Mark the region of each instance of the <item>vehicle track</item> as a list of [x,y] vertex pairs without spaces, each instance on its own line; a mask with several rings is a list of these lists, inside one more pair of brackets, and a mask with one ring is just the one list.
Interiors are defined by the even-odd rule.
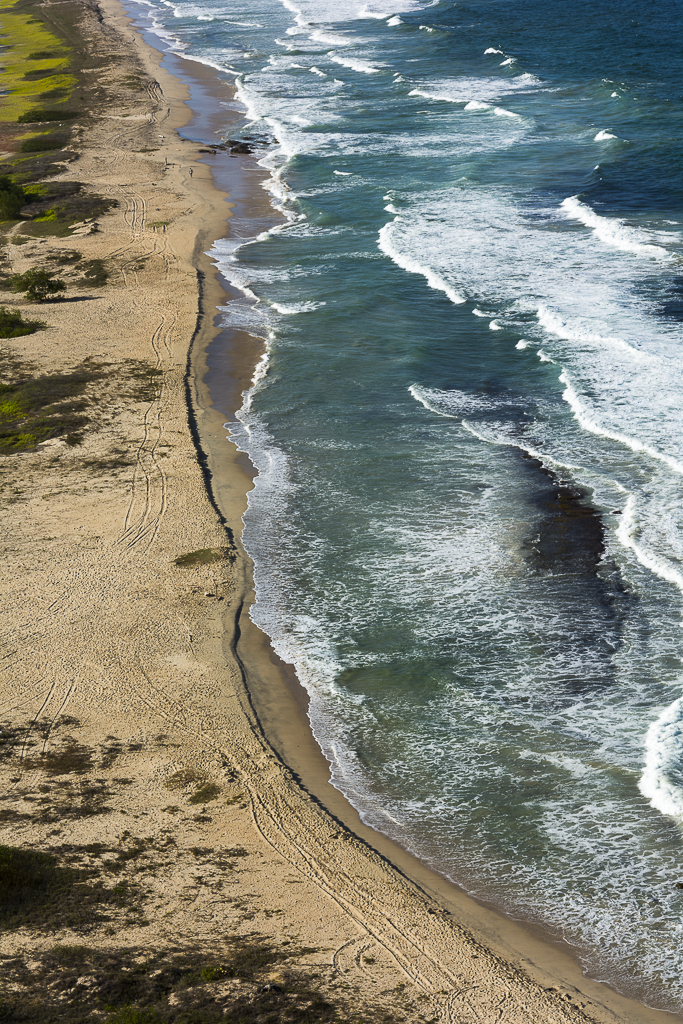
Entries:
[[166,474],[156,456],[157,449],[163,436],[162,413],[160,399],[156,397],[148,406],[143,418],[143,439],[136,452],[136,461],[133,473],[131,497],[124,520],[123,529],[113,546],[123,545],[128,551],[140,544],[143,551],[147,551],[156,538],[168,501],[168,483]]

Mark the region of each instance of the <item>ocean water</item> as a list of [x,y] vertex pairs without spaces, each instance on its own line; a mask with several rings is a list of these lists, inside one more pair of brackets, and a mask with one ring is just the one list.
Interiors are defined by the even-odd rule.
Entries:
[[683,988],[683,730],[683,66],[680,57],[681,2],[518,0],[368,0],[150,0],[144,18],[174,51],[208,64],[235,82],[244,119],[228,132],[254,141],[277,216],[272,231],[217,244],[212,255],[243,296],[225,307],[225,321],[267,340],[267,351],[228,435],[259,469],[243,532],[256,568],[257,602],[252,615],[310,692],[313,730],[331,766],[333,780],[368,821],[464,887],[518,917],[541,922],[576,948],[589,973],[662,1008],[681,1009]]

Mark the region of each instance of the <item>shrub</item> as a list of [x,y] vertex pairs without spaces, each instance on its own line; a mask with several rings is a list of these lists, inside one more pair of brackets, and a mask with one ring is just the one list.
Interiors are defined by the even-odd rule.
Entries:
[[13,182],[7,174],[0,177],[0,219],[5,220],[15,219],[19,214],[20,210],[27,200],[23,188]]
[[98,287],[104,286],[108,280],[108,274],[102,259],[92,259],[83,264],[84,276],[83,283],[87,285]]
[[208,783],[199,789],[190,797],[188,802],[191,804],[205,804],[217,798],[220,793],[220,787],[213,783]]
[[11,338],[18,337],[30,334],[46,326],[44,322],[36,320],[25,320],[19,311],[11,310],[4,307],[0,307],[0,338]]
[[232,552],[227,548],[208,548],[191,552],[177,557],[174,561],[177,566],[182,567],[210,564],[230,558]]
[[66,145],[69,138],[65,135],[51,134],[53,135],[41,135],[26,139],[21,142],[20,148],[20,152],[24,153],[41,152],[59,149]]
[[52,121],[58,121],[74,119],[79,116],[78,112],[61,109],[35,108],[20,115],[17,119],[18,123],[36,123]]
[[32,268],[24,273],[10,278],[10,282],[15,291],[24,293],[26,298],[31,301],[41,302],[46,301],[52,296],[56,296],[66,290],[66,284],[62,279],[56,278],[52,272],[37,268]]

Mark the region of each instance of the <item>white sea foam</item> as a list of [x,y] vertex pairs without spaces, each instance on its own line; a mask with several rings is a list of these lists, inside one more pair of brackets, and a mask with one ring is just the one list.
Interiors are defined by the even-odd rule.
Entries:
[[352,37],[343,35],[339,33],[332,33],[328,31],[324,31],[319,29],[315,29],[310,34],[309,39],[334,47],[354,45],[357,41]]
[[[433,289],[443,291],[454,304],[464,303],[466,299],[446,278],[434,271],[414,257],[401,252],[393,244],[391,236],[391,223],[380,230],[378,243],[381,250],[393,260],[398,266],[407,271],[424,276],[429,286]],[[397,217],[395,223],[402,218]]]
[[683,463],[658,450],[651,445],[612,429],[600,421],[598,417],[591,413],[584,401],[580,399],[568,376],[567,372],[563,370],[558,380],[566,386],[562,396],[568,404],[582,428],[592,433],[612,440],[624,445],[635,453],[646,454],[651,458],[666,465],[677,474],[683,475]]
[[537,314],[538,322],[546,331],[561,338],[568,340],[613,347],[626,352],[635,360],[640,361],[651,362],[653,358],[649,353],[644,352],[630,344],[624,339],[615,335],[601,334],[594,331],[581,319],[569,320],[542,303],[538,307]]
[[679,698],[661,713],[658,719],[650,725],[646,735],[645,746],[646,755],[643,772],[639,782],[639,788],[644,797],[650,800],[651,805],[665,815],[679,819],[683,819],[683,698]]
[[577,758],[559,754],[555,754],[547,752],[540,752],[526,749],[519,752],[518,756],[520,759],[536,761],[543,761],[548,763],[567,772],[575,777],[580,779],[593,773],[597,770]]
[[508,66],[513,64],[516,63],[516,58],[512,57],[508,57],[508,58],[500,63],[500,66]]
[[332,171],[335,175],[342,176],[352,176],[352,172],[344,172],[337,170]]
[[485,55],[492,54],[503,55],[504,51],[497,49],[493,47],[488,47],[484,52]]
[[489,324],[489,329],[495,331],[503,330],[505,328],[493,319]]
[[271,300],[270,304],[274,308],[281,314],[286,315],[292,315],[304,312],[310,312],[327,304],[323,301],[306,301],[294,304],[285,305]]
[[[533,91],[542,83],[532,75],[524,75],[513,78],[474,78],[468,77],[449,79],[439,79],[423,83],[414,87],[409,94],[447,102],[469,104],[473,102],[481,102],[488,103],[501,97]],[[484,109],[484,108],[468,106],[468,109]]]
[[[509,430],[505,431],[503,424],[493,425],[481,422],[474,424],[466,419],[461,419],[461,426],[471,435],[488,445],[499,447],[512,447],[524,453],[537,461],[557,475],[566,478],[581,474],[581,468],[561,461],[553,457],[547,452],[539,449],[512,435]],[[457,418],[435,407],[432,411],[449,418]]]
[[568,217],[577,220],[594,231],[595,235],[603,242],[616,248],[648,257],[656,257],[660,259],[671,259],[673,255],[661,246],[653,245],[646,232],[626,225],[620,219],[604,217],[598,214],[590,207],[579,200],[577,195],[562,200],[561,207]]
[[629,495],[620,520],[616,533],[618,539],[623,546],[630,549],[636,554],[638,561],[657,576],[676,587],[683,594],[683,572],[679,571],[670,561],[663,558],[646,547],[639,538],[639,528],[636,513],[636,502],[633,495]]
[[356,71],[367,74],[376,74],[381,72],[382,68],[373,65],[366,61],[357,58],[349,57],[344,57],[334,54],[330,54],[330,59],[336,63],[350,68]]
[[519,403],[510,398],[490,396],[479,396],[456,390],[444,390],[436,388],[429,388],[414,384],[408,387],[408,391],[415,400],[431,411],[450,418],[459,418],[465,415],[484,414],[494,411],[515,409],[519,407]]
[[607,130],[601,130],[594,136],[594,141],[603,141],[610,140],[618,138],[618,136]]
[[298,23],[319,24],[331,24],[360,19],[385,20],[392,16],[420,9],[421,5],[415,0],[387,0],[383,4],[373,3],[358,4],[358,0],[296,0],[296,4],[290,0],[279,0],[283,5],[295,14]]
[[400,25],[405,23],[401,19],[397,14],[386,21],[387,25],[393,27]]
[[515,348],[519,350],[523,350],[529,347],[530,343],[523,339],[521,339],[516,343]]

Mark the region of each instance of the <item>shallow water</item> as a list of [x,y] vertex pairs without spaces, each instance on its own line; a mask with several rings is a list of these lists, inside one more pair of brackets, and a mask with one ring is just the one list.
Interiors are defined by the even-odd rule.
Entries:
[[234,77],[245,112],[241,135],[256,141],[273,201],[287,220],[245,244],[217,243],[213,256],[245,297],[226,307],[226,322],[268,339],[268,352],[231,433],[260,470],[245,521],[245,543],[256,564],[256,620],[309,689],[314,731],[331,764],[334,781],[365,818],[472,892],[555,930],[578,948],[590,972],[661,1007],[681,1008],[681,957],[683,773],[682,626],[683,559],[682,452],[683,190],[681,163],[683,69],[675,40],[682,4],[668,0],[651,10],[625,2],[421,2],[417,0],[243,0],[238,11],[225,0],[153,2],[147,19],[175,50]]

